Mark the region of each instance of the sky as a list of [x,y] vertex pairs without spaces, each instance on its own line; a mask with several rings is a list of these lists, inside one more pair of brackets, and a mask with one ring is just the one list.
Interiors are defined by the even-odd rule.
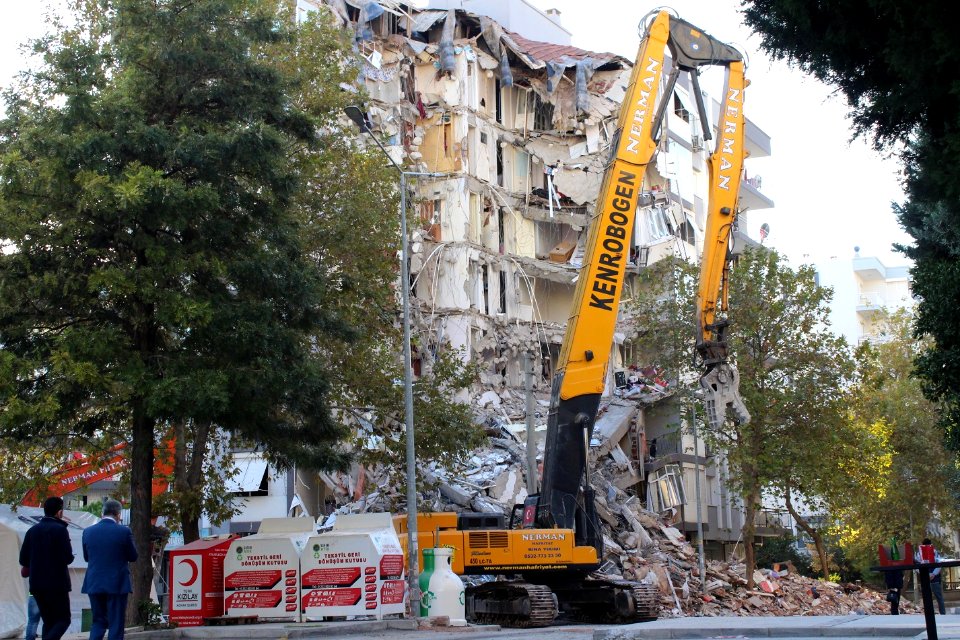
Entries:
[[[882,157],[864,140],[853,141],[844,100],[818,81],[781,63],[773,63],[760,51],[759,38],[751,35],[738,12],[739,0],[671,0],[669,5],[680,17],[746,53],[749,60],[748,77],[751,82],[746,98],[747,117],[772,137],[772,156],[747,161],[748,172],[762,177],[762,192],[775,202],[775,209],[752,211],[747,217],[750,236],[758,238],[760,225],[767,223],[771,229],[766,243],[787,256],[793,265],[853,257],[854,246],[860,246],[860,256],[877,256],[887,267],[908,264],[907,258],[892,249],[894,243],[910,244],[910,237],[900,229],[890,205],[903,200],[897,160]],[[659,5],[633,0],[528,0],[540,9],[559,8],[561,24],[572,32],[572,44],[588,50],[612,52],[634,60],[640,40],[637,27],[645,14]],[[7,86],[24,64],[16,43],[43,33],[44,0],[0,0],[0,86]],[[723,73],[718,70],[704,76],[704,88],[717,97]]]
[[[860,246],[860,256],[875,256],[888,266],[908,265],[906,257],[892,249],[893,243],[910,244],[911,238],[901,229],[890,205],[903,200],[898,163],[875,152],[866,140],[850,141],[852,135],[845,100],[819,81],[782,63],[773,63],[760,49],[759,37],[751,35],[738,11],[740,0],[670,0],[668,5],[682,18],[722,41],[732,44],[747,55],[749,85],[745,102],[746,116],[771,136],[771,157],[747,160],[748,172],[762,177],[762,192],[774,201],[776,208],[748,213],[748,232],[758,239],[760,225],[767,222],[771,232],[766,242],[788,257],[793,265],[853,257],[854,246]],[[559,8],[561,24],[572,33],[572,45],[594,51],[608,51],[634,60],[640,41],[637,26],[647,12],[659,6],[653,3],[616,0],[529,0],[536,8]],[[716,98],[721,93],[723,72],[717,69],[715,78],[704,77],[704,88]],[[720,90],[709,91],[711,80]]]

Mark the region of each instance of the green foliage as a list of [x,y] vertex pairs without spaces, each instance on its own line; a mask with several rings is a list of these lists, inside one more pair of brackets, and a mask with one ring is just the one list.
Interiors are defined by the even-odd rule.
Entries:
[[876,148],[899,153],[904,165],[907,202],[893,206],[904,228],[916,241],[912,246],[901,248],[914,261],[912,290],[919,299],[915,335],[932,337],[917,358],[915,368],[924,381],[924,394],[941,404],[940,423],[955,450],[960,448],[960,328],[952,312],[960,302],[960,168],[956,161],[960,147],[960,104],[955,79],[953,25],[942,19],[943,4],[934,0],[921,0],[907,4],[880,0],[848,0],[826,3],[815,0],[744,0],[745,22],[763,37],[763,47],[776,58],[786,59],[838,89],[847,99],[857,134],[872,134]]
[[[350,75],[346,40],[330,26],[313,25],[313,40],[300,40],[289,9],[268,0],[114,0],[76,3],[76,20],[34,44],[43,64],[7,94],[7,117],[0,124],[0,223],[6,248],[0,255],[0,438],[45,446],[48,441],[111,436],[130,440],[134,536],[143,545],[149,532],[152,451],[168,425],[194,423],[220,425],[262,446],[276,464],[341,469],[349,458],[339,445],[349,431],[330,416],[331,365],[318,345],[322,340],[345,341],[356,333],[339,301],[367,277],[354,263],[321,262],[309,235],[307,210],[328,220],[358,206],[356,198],[313,209],[324,190],[307,158],[351,152],[335,122],[345,98],[338,84]],[[364,201],[360,220],[394,219],[389,198]],[[149,583],[149,557],[144,553],[135,573],[135,599],[143,596]],[[380,173],[371,171],[364,182],[347,183],[359,192],[384,193],[393,184],[379,185]],[[369,159],[341,161],[355,177]]]
[[[854,370],[845,343],[826,329],[830,292],[815,285],[812,269],[791,270],[773,251],[748,251],[735,263],[730,278],[730,344],[741,377],[740,391],[753,418],[748,424],[727,423],[715,431],[702,426],[705,440],[727,457],[731,472],[730,483],[743,494],[748,510],[744,539],[752,540],[752,514],[764,493],[801,493],[812,501],[828,491],[827,479],[841,477],[840,460],[848,460],[855,450],[855,439],[841,428],[845,407],[844,386]],[[644,271],[631,311],[637,330],[633,343],[682,380],[695,380],[693,328],[696,270],[681,260],[665,260]],[[841,440],[849,445],[840,450]]]
[[811,564],[810,556],[806,553],[797,550],[797,538],[789,534],[774,538],[765,538],[762,546],[760,546],[756,554],[756,563],[758,567],[771,568],[776,563],[792,562],[799,574],[811,577],[815,576]]
[[102,516],[103,512],[103,506],[102,502],[98,500],[83,506],[80,510],[91,514],[98,517]]
[[[481,426],[474,423],[470,405],[457,399],[457,394],[477,382],[478,364],[463,362],[461,352],[448,348],[437,350],[423,368],[422,375],[414,381],[414,434],[418,461],[429,461],[446,470],[457,470],[469,454],[483,443],[485,434]],[[375,410],[366,414],[372,428],[360,430],[357,442],[358,460],[366,464],[386,469],[391,482],[399,486],[406,486],[406,438],[402,376],[402,367],[389,367],[384,371],[375,373],[384,386],[380,388]],[[423,480],[422,474],[417,478]]]
[[159,628],[163,622],[162,608],[158,603],[151,599],[149,600],[142,600],[138,601],[137,606],[139,617],[145,628]]
[[[670,256],[640,271],[634,285],[634,293],[624,315],[625,321],[634,332],[629,339],[643,361],[631,364],[646,365],[655,365],[663,367],[671,380],[689,381],[695,378],[694,356],[695,338],[695,301],[699,271],[697,266],[679,257]],[[688,383],[691,391],[694,384]]]
[[877,436],[884,454],[883,463],[867,475],[850,474],[857,479],[844,500],[835,502],[837,518],[846,523],[840,540],[847,557],[862,570],[875,563],[877,545],[895,536],[899,539],[918,541],[926,535],[927,525],[934,517],[947,526],[956,526],[958,519],[956,494],[953,490],[956,474],[954,459],[945,447],[943,434],[938,425],[940,407],[922,396],[920,381],[910,375],[914,358],[926,346],[912,339],[912,315],[905,311],[882,314],[876,321],[882,329],[883,341],[858,349],[858,378],[853,390],[851,407],[853,418]]

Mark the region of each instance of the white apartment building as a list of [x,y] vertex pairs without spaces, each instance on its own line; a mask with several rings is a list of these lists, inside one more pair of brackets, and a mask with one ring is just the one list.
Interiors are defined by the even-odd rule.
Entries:
[[[366,115],[394,158],[413,171],[444,173],[443,177],[415,182],[410,267],[416,344],[414,368],[429,367],[431,350],[444,345],[458,348],[483,365],[482,390],[521,399],[523,354],[530,352],[536,360],[537,390],[545,398],[556,363],[582,260],[586,233],[609,154],[618,113],[633,61],[610,53],[586,51],[570,45],[571,35],[556,11],[542,12],[524,0],[432,0],[425,10],[397,0],[298,0],[304,12],[322,5],[353,35],[364,62],[361,82],[369,98]],[[683,74],[669,105],[657,160],[647,171],[644,186],[651,204],[638,211],[628,269],[632,273],[670,254],[697,260],[702,249],[707,205],[708,158],[716,138],[704,140],[690,83]],[[694,470],[698,468],[704,488],[701,509],[706,538],[718,540],[717,556],[739,535],[741,510],[736,498],[724,489],[722,465],[701,446],[695,451],[687,429],[678,423],[676,401],[669,398],[642,412],[630,424],[632,446],[624,446],[641,484],[633,488],[659,508],[680,498],[678,524],[690,535],[695,531]],[[741,229],[750,210],[773,207],[753,170],[770,152],[770,138],[751,121],[746,122],[747,174],[741,190]],[[624,333],[618,335],[607,390],[614,392],[617,368],[655,364],[636,362]],[[720,103],[705,95],[708,122],[715,122]],[[740,230],[734,230],[735,251],[753,242]],[[662,448],[651,460],[647,444],[655,438]],[[652,5],[632,11],[639,21]],[[629,281],[623,298],[632,296]]]
[[833,258],[816,266],[818,285],[832,287],[834,294],[829,317],[832,329],[836,334],[844,336],[850,346],[855,347],[865,340],[870,341],[882,340],[880,329],[876,324],[877,314],[884,309],[891,310],[911,308],[916,304],[911,292],[909,266],[887,266],[877,257],[861,257],[859,247],[855,247],[853,258]]

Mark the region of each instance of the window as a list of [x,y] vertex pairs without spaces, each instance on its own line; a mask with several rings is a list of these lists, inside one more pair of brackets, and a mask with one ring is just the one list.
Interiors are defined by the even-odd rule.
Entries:
[[686,502],[682,473],[678,464],[668,464],[654,472],[648,480],[648,507],[657,512],[662,512],[672,508],[679,507]]
[[226,488],[228,492],[238,497],[267,496],[269,484],[269,467],[266,461],[259,453],[245,456],[236,455],[233,475],[226,479]]
[[691,245],[696,246],[696,238],[693,226],[688,219],[680,225],[676,235],[683,241]]
[[533,128],[536,130],[552,130],[553,126],[554,106],[548,102],[544,102],[538,94],[534,93],[534,102],[533,106],[534,112],[534,123]]
[[483,313],[489,315],[490,311],[489,298],[489,288],[490,282],[489,273],[490,269],[489,265],[484,265],[483,268],[482,280],[483,296]]
[[673,105],[674,113],[678,116],[685,122],[690,123],[690,115],[689,111],[685,108],[678,95],[674,92],[673,101]]

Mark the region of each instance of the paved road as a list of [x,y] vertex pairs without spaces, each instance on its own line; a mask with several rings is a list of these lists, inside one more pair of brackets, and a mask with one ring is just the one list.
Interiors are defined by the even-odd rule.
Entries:
[[[369,621],[293,624],[274,623],[239,626],[198,627],[159,631],[127,632],[127,640],[364,640],[555,640],[735,640],[782,638],[799,639],[803,638],[839,640],[845,638],[878,638],[886,640],[921,640],[926,637],[923,615],[883,616],[837,616],[676,618],[623,626],[605,626],[572,624],[532,630],[503,629],[493,626],[458,628],[417,629],[413,620]],[[960,615],[936,616],[940,640],[960,640]],[[84,634],[66,640],[88,640]]]

